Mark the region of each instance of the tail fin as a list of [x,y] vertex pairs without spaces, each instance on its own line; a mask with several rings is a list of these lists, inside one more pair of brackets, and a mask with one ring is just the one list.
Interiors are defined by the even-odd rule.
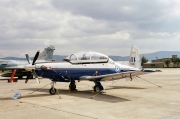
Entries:
[[36,60],[41,61],[53,61],[52,57],[53,59],[53,55],[55,48],[54,46],[50,45],[50,46],[44,49],[44,51],[42,51],[39,55],[38,59]]
[[130,61],[129,59],[130,66],[137,68],[141,68],[141,62],[139,54],[139,49],[135,46],[131,46],[130,57]]

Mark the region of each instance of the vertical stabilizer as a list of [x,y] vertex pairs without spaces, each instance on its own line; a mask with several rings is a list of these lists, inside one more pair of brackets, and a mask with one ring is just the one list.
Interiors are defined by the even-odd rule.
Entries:
[[137,68],[141,68],[141,62],[139,54],[139,49],[135,46],[131,46],[130,57],[130,66]]
[[44,49],[44,51],[42,51],[39,55],[38,60],[39,60],[42,61],[40,60],[52,61],[53,59],[52,60],[53,56],[53,55],[55,48],[54,46],[50,45],[50,46]]

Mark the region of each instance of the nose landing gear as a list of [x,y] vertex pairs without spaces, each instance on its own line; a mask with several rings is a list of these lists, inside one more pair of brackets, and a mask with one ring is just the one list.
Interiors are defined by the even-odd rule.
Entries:
[[49,89],[49,93],[52,95],[56,94],[56,90],[57,91],[55,87],[54,89],[54,86],[55,82],[52,82],[51,84],[51,88]]

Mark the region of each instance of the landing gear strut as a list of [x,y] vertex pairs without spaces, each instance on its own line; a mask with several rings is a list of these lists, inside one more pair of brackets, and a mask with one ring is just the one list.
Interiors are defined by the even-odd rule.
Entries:
[[95,82],[95,85],[93,89],[94,89],[94,92],[99,92],[103,90],[104,90],[104,89],[100,82],[98,81],[99,82]]
[[71,81],[69,85],[69,89],[72,91],[76,90],[76,85],[74,80],[72,81]]
[[56,92],[57,91],[55,87],[54,89],[54,83],[56,82],[52,82],[51,84],[51,88],[49,89],[49,93],[52,95],[54,95]]

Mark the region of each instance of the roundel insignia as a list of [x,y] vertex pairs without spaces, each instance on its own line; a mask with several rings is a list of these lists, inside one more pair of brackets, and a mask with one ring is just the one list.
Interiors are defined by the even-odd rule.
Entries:
[[120,71],[120,67],[116,65],[115,68],[115,70],[118,74]]

